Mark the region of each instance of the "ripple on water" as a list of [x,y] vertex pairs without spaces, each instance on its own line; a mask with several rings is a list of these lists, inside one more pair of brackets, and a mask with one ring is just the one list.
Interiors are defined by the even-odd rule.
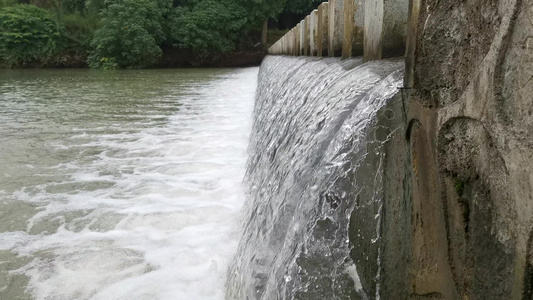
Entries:
[[222,299],[228,261],[236,250],[240,229],[236,226],[244,197],[241,185],[247,155],[246,151],[258,68],[224,70],[149,70],[97,72],[86,70],[32,70],[8,71],[0,75],[0,163],[3,167],[0,179],[0,299]]

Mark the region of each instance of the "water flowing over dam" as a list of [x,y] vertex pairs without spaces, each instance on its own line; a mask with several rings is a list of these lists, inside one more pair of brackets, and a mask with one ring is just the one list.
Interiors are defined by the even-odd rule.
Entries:
[[[362,64],[360,57],[349,60],[275,57],[265,58],[260,71],[246,179],[250,190],[244,232],[228,279],[226,299],[361,299],[374,298],[378,289],[375,278],[379,277],[378,244],[382,203],[382,145],[402,119],[401,111],[387,104],[398,92],[402,84],[403,60],[385,60]],[[371,276],[360,277],[358,271],[362,269]],[[361,280],[371,289],[363,291]]]

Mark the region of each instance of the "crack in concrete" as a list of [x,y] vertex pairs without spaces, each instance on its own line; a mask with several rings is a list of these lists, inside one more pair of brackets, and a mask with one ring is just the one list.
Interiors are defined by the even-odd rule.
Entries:
[[532,80],[533,78],[533,74],[520,89],[521,90],[525,88]]

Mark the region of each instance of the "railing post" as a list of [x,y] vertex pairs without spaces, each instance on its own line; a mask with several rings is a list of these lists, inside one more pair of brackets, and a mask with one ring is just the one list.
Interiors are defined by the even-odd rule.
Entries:
[[328,31],[329,27],[328,22],[328,3],[324,1],[318,8],[318,19],[317,42],[317,56],[322,57],[323,55],[327,55],[328,43]]
[[342,58],[344,59],[348,58],[352,56],[352,49],[354,37],[355,25],[355,12],[356,8],[355,5],[354,0],[344,0],[344,20],[343,24],[344,28],[343,36],[342,51]]

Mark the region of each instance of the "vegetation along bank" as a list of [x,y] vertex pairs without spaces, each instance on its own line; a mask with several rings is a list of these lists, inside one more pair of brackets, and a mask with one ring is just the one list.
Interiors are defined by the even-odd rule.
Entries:
[[264,55],[267,46],[284,34],[286,28],[290,28],[303,16],[321,3],[314,0],[127,0],[0,0],[0,67],[6,68],[25,67],[87,67],[104,69],[117,68],[174,67],[207,66],[242,66],[259,64]]

